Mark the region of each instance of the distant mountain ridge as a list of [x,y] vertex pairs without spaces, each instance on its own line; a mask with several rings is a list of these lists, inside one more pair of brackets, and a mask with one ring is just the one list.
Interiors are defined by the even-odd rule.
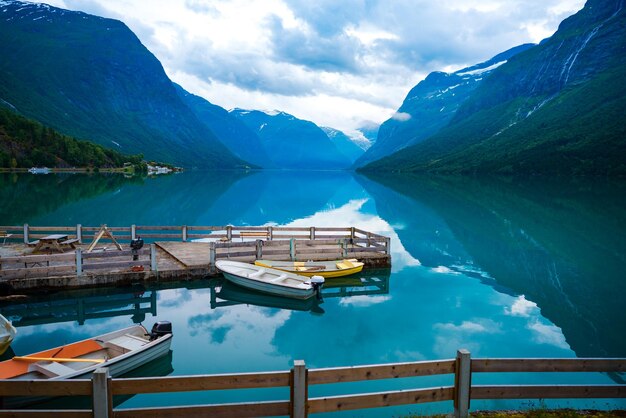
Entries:
[[322,129],[312,122],[300,119],[287,113],[280,111],[265,112],[256,110],[234,109],[229,112],[241,121],[260,137],[263,146],[270,159],[275,167],[293,169],[348,169],[353,162],[345,155],[338,148]]
[[431,73],[408,93],[403,103],[394,116],[386,121],[380,126],[376,142],[365,154],[358,159],[355,165],[358,167],[392,154],[402,149],[415,144],[434,134],[450,122],[459,108],[490,73],[518,53],[528,49],[535,44],[524,44],[505,51],[482,63],[450,73],[437,71]]
[[158,60],[144,47],[136,36],[121,22],[41,4],[3,0],[0,4],[0,87],[0,99],[28,118],[35,119],[64,133],[75,137],[88,139],[126,153],[143,153],[146,158],[166,161],[182,165],[210,168],[233,168],[246,164],[230,152],[181,100]]
[[320,127],[337,148],[341,154],[345,155],[349,160],[352,165],[365,151],[361,146],[343,132],[333,128],[327,127]]
[[177,92],[179,96],[183,101],[193,112],[198,119],[202,123],[213,132],[220,141],[235,155],[243,160],[260,167],[267,168],[273,168],[271,161],[263,146],[259,137],[239,119],[231,115],[228,111],[221,107],[211,103],[202,97],[194,95],[188,92],[180,86],[174,83]]
[[626,175],[626,125],[622,122],[626,104],[626,30],[626,8],[623,0],[589,0],[581,11],[563,21],[554,35],[537,46],[517,55],[491,73],[460,107],[448,125],[427,139],[397,153],[367,165],[366,170],[457,172],[484,173],[513,173]]

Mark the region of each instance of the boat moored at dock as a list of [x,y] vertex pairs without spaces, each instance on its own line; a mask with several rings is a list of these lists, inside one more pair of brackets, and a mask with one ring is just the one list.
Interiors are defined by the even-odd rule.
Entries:
[[341,277],[358,273],[362,271],[364,264],[356,259],[348,259],[329,261],[278,261],[263,259],[255,261],[255,265],[263,267],[268,267],[293,273],[309,277],[316,275],[326,278]]
[[223,274],[226,279],[237,285],[262,292],[290,298],[303,299],[307,299],[312,297],[318,293],[324,281],[323,277],[307,277],[284,271],[241,262],[225,260],[218,260],[215,265]]

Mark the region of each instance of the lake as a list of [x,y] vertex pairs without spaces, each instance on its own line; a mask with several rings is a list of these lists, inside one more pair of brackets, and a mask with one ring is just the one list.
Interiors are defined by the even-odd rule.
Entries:
[[[214,279],[154,286],[66,292],[39,295],[28,302],[1,303],[0,311],[18,324],[18,335],[11,348],[17,356],[142,322],[148,329],[158,319],[173,322],[172,355],[138,370],[135,375],[178,375],[288,370],[296,359],[303,359],[310,368],[454,358],[457,349],[467,348],[474,357],[626,357],[626,283],[623,267],[626,261],[626,183],[604,179],[502,179],[388,175],[368,177],[348,172],[190,172],[156,178],[127,178],[117,175],[0,175],[0,224],[113,226],[146,225],[217,225],[352,226],[391,237],[392,269],[367,272],[323,289],[324,302],[314,306],[285,303],[248,292]],[[121,407],[289,399],[288,390],[268,389],[136,396],[122,401]],[[475,374],[473,384],[568,383],[625,384],[624,374],[502,374]],[[452,375],[424,378],[317,386],[310,387],[310,397],[452,384]],[[626,409],[626,400],[472,401],[472,409],[502,409],[550,406]],[[397,416],[452,411],[451,401],[434,404],[356,411],[323,416]],[[78,319],[58,306],[88,306]]]

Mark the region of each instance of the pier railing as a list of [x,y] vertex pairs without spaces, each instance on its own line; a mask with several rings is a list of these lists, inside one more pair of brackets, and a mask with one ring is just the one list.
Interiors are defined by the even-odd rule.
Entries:
[[[152,244],[146,248],[137,250],[135,254],[132,250],[114,251],[85,252],[78,248],[74,252],[62,254],[44,254],[4,257],[0,257],[0,277],[4,280],[50,277],[73,274],[79,277],[83,276],[85,272],[106,271],[113,269],[123,269],[132,271],[157,270],[156,246]],[[138,259],[133,259],[136,254]]]
[[[296,360],[290,371],[214,375],[111,379],[107,369],[98,369],[91,380],[42,381],[0,380],[0,396],[91,396],[93,401],[93,410],[0,410],[0,416],[25,417],[42,417],[58,416],[103,418],[108,417],[195,417],[208,416],[231,417],[288,416],[302,418],[310,414],[446,401],[453,401],[454,416],[468,418],[471,399],[625,398],[626,384],[600,385],[472,385],[473,373],[524,372],[591,372],[626,373],[626,359],[471,359],[468,350],[459,350],[455,359],[320,369],[307,369],[304,361]],[[111,396],[156,393],[265,388],[290,387],[290,399],[272,401],[205,405],[133,408],[113,408]],[[339,383],[448,374],[454,377],[447,386],[334,396],[308,397],[309,386]]]
[[[281,240],[307,240],[312,241],[346,239],[355,245],[366,247],[373,251],[389,253],[389,238],[378,234],[353,227],[289,227],[267,226],[192,226],[188,225],[172,226],[154,226],[133,225],[126,227],[107,227],[108,231],[119,241],[126,242],[139,236],[147,242],[152,242],[156,240],[176,240],[184,242],[197,239],[203,239],[214,240],[221,243],[262,239],[266,241]],[[17,226],[0,226],[0,231],[4,231],[11,235],[6,242],[22,242],[26,244],[53,233],[65,233],[69,238],[78,239],[78,243],[88,243],[96,237],[103,226],[84,226],[80,224],[73,226],[32,226],[28,224]],[[106,235],[100,238],[103,242],[110,241]]]

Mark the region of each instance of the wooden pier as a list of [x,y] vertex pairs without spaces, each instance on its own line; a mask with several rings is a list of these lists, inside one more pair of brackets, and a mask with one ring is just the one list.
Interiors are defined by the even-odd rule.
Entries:
[[[49,288],[71,288],[129,284],[138,282],[165,281],[200,278],[216,275],[215,260],[222,259],[250,262],[262,258],[275,260],[316,261],[350,258],[357,258],[365,263],[365,268],[387,268],[391,265],[390,238],[353,227],[332,227],[218,226],[167,226],[87,227],[80,225],[68,227],[26,225],[20,226],[0,226],[8,236],[7,242],[0,248],[0,294],[24,293]],[[139,237],[145,241],[145,247],[133,253],[128,242]],[[51,244],[42,248],[42,242]]]

